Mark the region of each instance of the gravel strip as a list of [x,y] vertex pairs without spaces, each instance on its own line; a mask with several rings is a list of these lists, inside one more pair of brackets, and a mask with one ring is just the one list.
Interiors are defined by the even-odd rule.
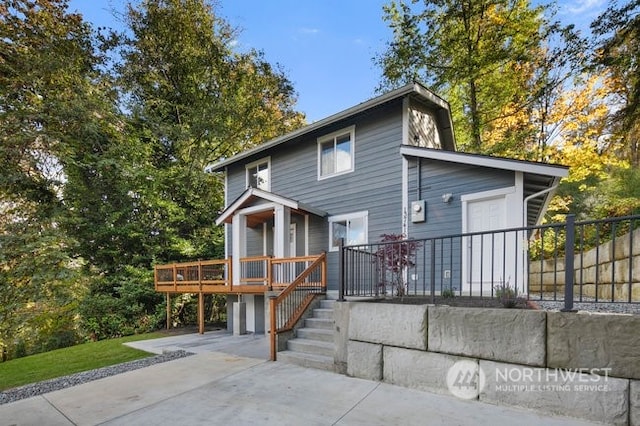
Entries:
[[74,374],[44,381],[6,390],[0,393],[0,405],[58,390],[126,372],[177,359],[192,355],[194,353],[179,350],[128,362]]
[[[601,313],[628,314],[632,314],[636,315],[640,314],[640,303],[618,303],[596,302],[586,301],[588,302],[574,302],[573,309],[580,311],[596,312]],[[564,308],[564,301],[543,301],[531,299],[530,301],[536,304],[540,309],[550,311],[556,311]]]

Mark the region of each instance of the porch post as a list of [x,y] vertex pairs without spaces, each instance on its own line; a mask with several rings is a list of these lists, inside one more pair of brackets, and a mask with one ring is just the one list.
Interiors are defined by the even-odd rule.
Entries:
[[275,216],[274,217],[274,227],[275,239],[274,254],[276,258],[290,257],[289,237],[290,233],[291,213],[290,208],[286,206],[277,204],[274,209]]
[[171,296],[169,292],[167,292],[166,295],[166,330],[170,329],[171,325],[171,310],[172,312],[171,305]]
[[199,330],[199,334],[204,334],[204,328],[205,330],[204,323],[204,295],[202,292],[198,293],[198,318]]
[[246,257],[246,236],[247,220],[245,214],[238,213],[233,216],[232,225],[232,272],[233,270],[232,281],[233,285],[239,285],[241,276],[240,261],[241,258]]

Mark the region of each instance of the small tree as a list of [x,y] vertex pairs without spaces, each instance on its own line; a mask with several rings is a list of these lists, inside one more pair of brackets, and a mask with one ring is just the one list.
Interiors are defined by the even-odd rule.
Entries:
[[407,281],[406,277],[408,269],[416,266],[416,252],[421,246],[420,242],[414,240],[406,239],[405,234],[382,234],[379,247],[375,254],[374,262],[381,278],[380,286],[386,294],[386,288],[389,284],[392,289],[392,293],[399,297],[403,297],[406,293],[407,289]]

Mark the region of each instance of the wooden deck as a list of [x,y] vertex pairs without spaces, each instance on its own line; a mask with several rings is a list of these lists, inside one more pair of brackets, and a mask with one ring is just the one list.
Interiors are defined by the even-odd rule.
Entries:
[[[297,293],[303,292],[318,295],[326,290],[326,254],[316,256],[281,258],[273,258],[268,256],[244,258],[240,260],[240,271],[232,271],[232,259],[212,260],[156,265],[154,269],[155,290],[166,294],[167,318],[167,329],[170,325],[171,313],[171,295],[189,293],[198,295],[198,321],[200,334],[204,333],[204,294],[262,294],[269,291],[279,291],[288,294],[295,289]],[[294,317],[299,311],[285,312],[285,314]],[[294,300],[294,304],[302,302]],[[234,274],[240,274],[235,279]],[[291,302],[287,308],[291,309]]]

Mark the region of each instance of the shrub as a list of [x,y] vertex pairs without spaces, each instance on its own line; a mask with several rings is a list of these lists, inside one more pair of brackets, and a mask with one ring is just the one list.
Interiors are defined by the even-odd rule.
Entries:
[[163,296],[154,290],[151,272],[129,267],[114,277],[108,278],[98,278],[92,284],[88,293],[82,300],[79,307],[81,318],[81,325],[87,336],[93,340],[123,336],[151,331],[160,327],[164,319],[164,309]]
[[495,297],[501,301],[503,307],[508,308],[513,308],[517,306],[519,301],[517,293],[517,289],[513,288],[508,281],[494,287],[495,293]]
[[374,261],[382,277],[382,281],[379,285],[386,295],[386,287],[391,286],[393,292],[396,296],[403,297],[406,292],[407,284],[405,280],[406,270],[415,266],[417,250],[421,247],[421,243],[418,241],[407,239],[404,234],[382,234],[380,243],[374,257]]
[[455,293],[453,289],[451,288],[446,288],[441,291],[441,297],[445,299],[450,299],[455,298]]

